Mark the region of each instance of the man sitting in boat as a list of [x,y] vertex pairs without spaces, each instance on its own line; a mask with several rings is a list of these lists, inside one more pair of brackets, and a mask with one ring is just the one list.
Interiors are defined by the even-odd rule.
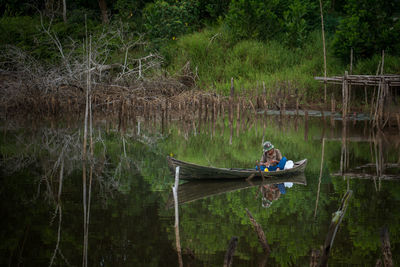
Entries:
[[271,142],[267,141],[263,143],[263,153],[260,162],[260,167],[263,172],[266,168],[269,171],[274,171],[283,170],[285,166],[287,160],[286,157],[282,157],[282,155],[279,149],[274,148],[274,146]]

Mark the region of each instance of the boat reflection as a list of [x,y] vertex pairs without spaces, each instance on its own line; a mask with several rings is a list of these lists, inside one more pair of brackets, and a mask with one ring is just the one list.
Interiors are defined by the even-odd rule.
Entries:
[[[304,173],[294,176],[286,178],[278,178],[272,177],[264,180],[260,179],[254,179],[250,181],[244,180],[219,180],[199,181],[192,181],[179,185],[178,192],[178,203],[179,205],[187,203],[217,195],[224,194],[229,192],[233,192],[238,190],[251,188],[253,187],[260,186],[261,190],[281,184],[288,183],[307,185],[306,177]],[[171,193],[167,201],[166,206],[167,209],[174,207],[174,199],[172,193]]]

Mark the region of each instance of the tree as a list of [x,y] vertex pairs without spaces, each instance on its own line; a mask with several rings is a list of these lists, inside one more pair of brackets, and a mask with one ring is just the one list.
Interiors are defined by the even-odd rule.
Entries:
[[103,23],[108,24],[109,22],[108,15],[108,11],[107,7],[106,0],[100,0],[98,1],[101,12],[102,20]]
[[400,37],[400,22],[396,16],[400,10],[400,6],[398,1],[381,0],[349,0],[344,8],[345,14],[345,18],[341,21],[335,34],[334,40],[333,44],[337,55],[343,58],[348,58],[352,47],[356,56],[369,57],[376,53],[378,53],[382,50],[388,50],[393,53],[399,53],[400,47],[398,41]]

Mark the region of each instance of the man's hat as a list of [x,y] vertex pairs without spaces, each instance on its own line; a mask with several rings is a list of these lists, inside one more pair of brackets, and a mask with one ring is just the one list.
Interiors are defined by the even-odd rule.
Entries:
[[270,150],[274,148],[274,145],[271,144],[271,142],[267,141],[263,143],[263,151],[265,152]]

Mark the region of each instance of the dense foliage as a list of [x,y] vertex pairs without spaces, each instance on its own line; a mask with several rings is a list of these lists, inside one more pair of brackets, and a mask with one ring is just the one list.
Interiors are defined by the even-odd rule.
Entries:
[[[282,0],[264,1],[226,0],[222,1],[208,0],[148,0],[132,1],[128,0],[66,1],[66,17],[63,21],[63,1],[47,1],[41,4],[26,4],[18,0],[7,0],[0,3],[2,17],[0,19],[0,45],[15,45],[43,60],[60,58],[54,44],[44,33],[44,29],[49,29],[52,34],[58,38],[66,51],[84,39],[86,30],[91,34],[99,36],[105,31],[115,32],[115,36],[123,34],[123,42],[111,41],[110,54],[106,61],[110,63],[120,62],[129,47],[129,54],[133,57],[139,54],[157,52],[163,56],[164,68],[169,74],[178,73],[188,62],[200,88],[224,92],[229,89],[230,78],[234,77],[240,83],[239,90],[254,90],[264,81],[268,90],[274,90],[282,87],[282,83],[288,83],[290,88],[314,100],[318,100],[321,94],[319,90],[320,84],[314,81],[313,76],[323,76],[323,59],[321,29],[321,10],[323,11],[327,53],[327,75],[340,75],[349,67],[351,48],[354,52],[353,73],[364,74],[374,74],[381,58],[381,51],[385,50],[385,73],[400,73],[400,22],[398,18],[400,10],[400,1],[368,1],[344,0],[338,1]],[[140,35],[146,43],[145,50],[127,46],[125,40],[134,39]],[[108,14],[108,19],[104,20],[104,14]]]
[[[134,30],[145,31],[150,41],[154,39],[172,39],[192,31],[201,29],[207,24],[222,24],[227,26],[234,40],[247,39],[269,40],[276,39],[285,43],[291,47],[299,47],[304,44],[307,34],[316,29],[320,29],[320,7],[318,1],[302,0],[292,0],[288,1],[278,0],[268,1],[254,0],[250,1],[238,0],[227,1],[203,0],[192,0],[174,1],[170,0],[138,1],[122,0],[102,1],[66,1],[67,17],[67,23],[73,23],[80,19],[83,24],[83,14],[87,14],[90,18],[101,22],[100,7],[106,8],[111,21],[116,20],[130,21]],[[337,55],[343,56],[348,55],[351,46],[359,56],[370,56],[384,49],[388,49],[394,54],[399,54],[399,31],[400,23],[398,16],[400,9],[399,1],[366,1],[345,0],[343,1],[322,1],[323,9],[328,30],[333,36],[335,40],[334,45]],[[22,1],[5,0],[0,5],[2,12],[2,26],[13,26],[13,21],[3,20],[7,17],[37,16],[39,12],[53,18],[62,20],[62,1],[46,1],[40,4],[27,4]],[[26,19],[20,23],[26,27],[18,30],[24,32],[28,35],[32,34],[28,27],[29,23]],[[18,41],[12,36],[7,41],[12,43]]]
[[345,12],[343,20],[341,21],[335,34],[334,45],[336,53],[343,57],[348,57],[348,52],[352,47],[357,55],[361,57],[368,57],[382,50],[386,50],[398,54],[400,47],[399,39],[400,37],[400,21],[398,18],[398,13],[400,10],[400,1],[392,1],[348,0],[345,6]]

